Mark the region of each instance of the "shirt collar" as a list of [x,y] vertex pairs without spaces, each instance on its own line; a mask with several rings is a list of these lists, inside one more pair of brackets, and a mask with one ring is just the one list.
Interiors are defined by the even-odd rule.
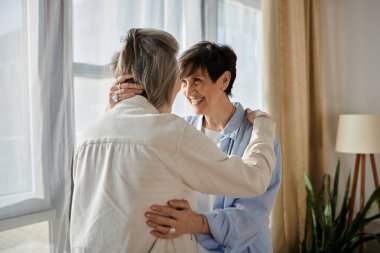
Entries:
[[[238,102],[234,102],[234,107],[235,105],[236,109],[229,121],[227,123],[221,134],[221,137],[225,137],[230,138],[236,140],[237,133],[245,115],[245,111],[242,105]],[[197,115],[197,120],[195,125],[196,129],[201,130],[202,128],[203,119],[203,115]]]
[[195,126],[197,130],[202,130],[203,124],[203,115],[197,115],[197,121]]
[[157,109],[144,97],[140,95],[137,95],[131,98],[125,99],[119,102],[115,105],[115,108],[121,106],[125,105],[127,106],[131,104],[134,105],[136,105],[145,109],[149,113],[155,114],[159,113]]
[[239,102],[235,102],[234,104],[236,108],[235,112],[227,123],[225,128],[224,128],[222,132],[222,136],[234,139],[235,140],[240,126],[242,121],[243,121],[245,115],[245,111],[243,107]]

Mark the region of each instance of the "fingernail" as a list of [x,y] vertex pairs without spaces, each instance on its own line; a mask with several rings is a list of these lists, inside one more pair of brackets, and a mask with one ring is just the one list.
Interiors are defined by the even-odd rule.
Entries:
[[157,207],[156,206],[152,206],[151,209],[153,210],[157,210]]
[[152,216],[148,213],[145,213],[146,218],[147,217],[151,217]]

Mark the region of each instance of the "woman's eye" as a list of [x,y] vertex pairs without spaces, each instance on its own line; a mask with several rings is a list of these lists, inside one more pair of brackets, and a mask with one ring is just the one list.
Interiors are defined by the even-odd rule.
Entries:
[[194,84],[198,85],[202,83],[203,82],[199,79],[194,79]]

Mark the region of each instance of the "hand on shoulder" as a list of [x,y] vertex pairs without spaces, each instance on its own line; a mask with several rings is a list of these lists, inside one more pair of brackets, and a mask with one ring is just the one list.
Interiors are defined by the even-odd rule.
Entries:
[[245,110],[246,114],[249,121],[249,122],[253,124],[255,119],[262,117],[269,119],[273,121],[273,118],[267,113],[260,110],[256,110],[252,111],[252,110],[248,108],[246,109]]

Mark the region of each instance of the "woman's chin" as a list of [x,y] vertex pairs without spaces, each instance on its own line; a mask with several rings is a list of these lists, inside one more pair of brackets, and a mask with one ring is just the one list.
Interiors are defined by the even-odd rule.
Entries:
[[200,111],[198,108],[194,108],[193,106],[193,110],[196,115],[202,115],[203,114],[201,109]]

